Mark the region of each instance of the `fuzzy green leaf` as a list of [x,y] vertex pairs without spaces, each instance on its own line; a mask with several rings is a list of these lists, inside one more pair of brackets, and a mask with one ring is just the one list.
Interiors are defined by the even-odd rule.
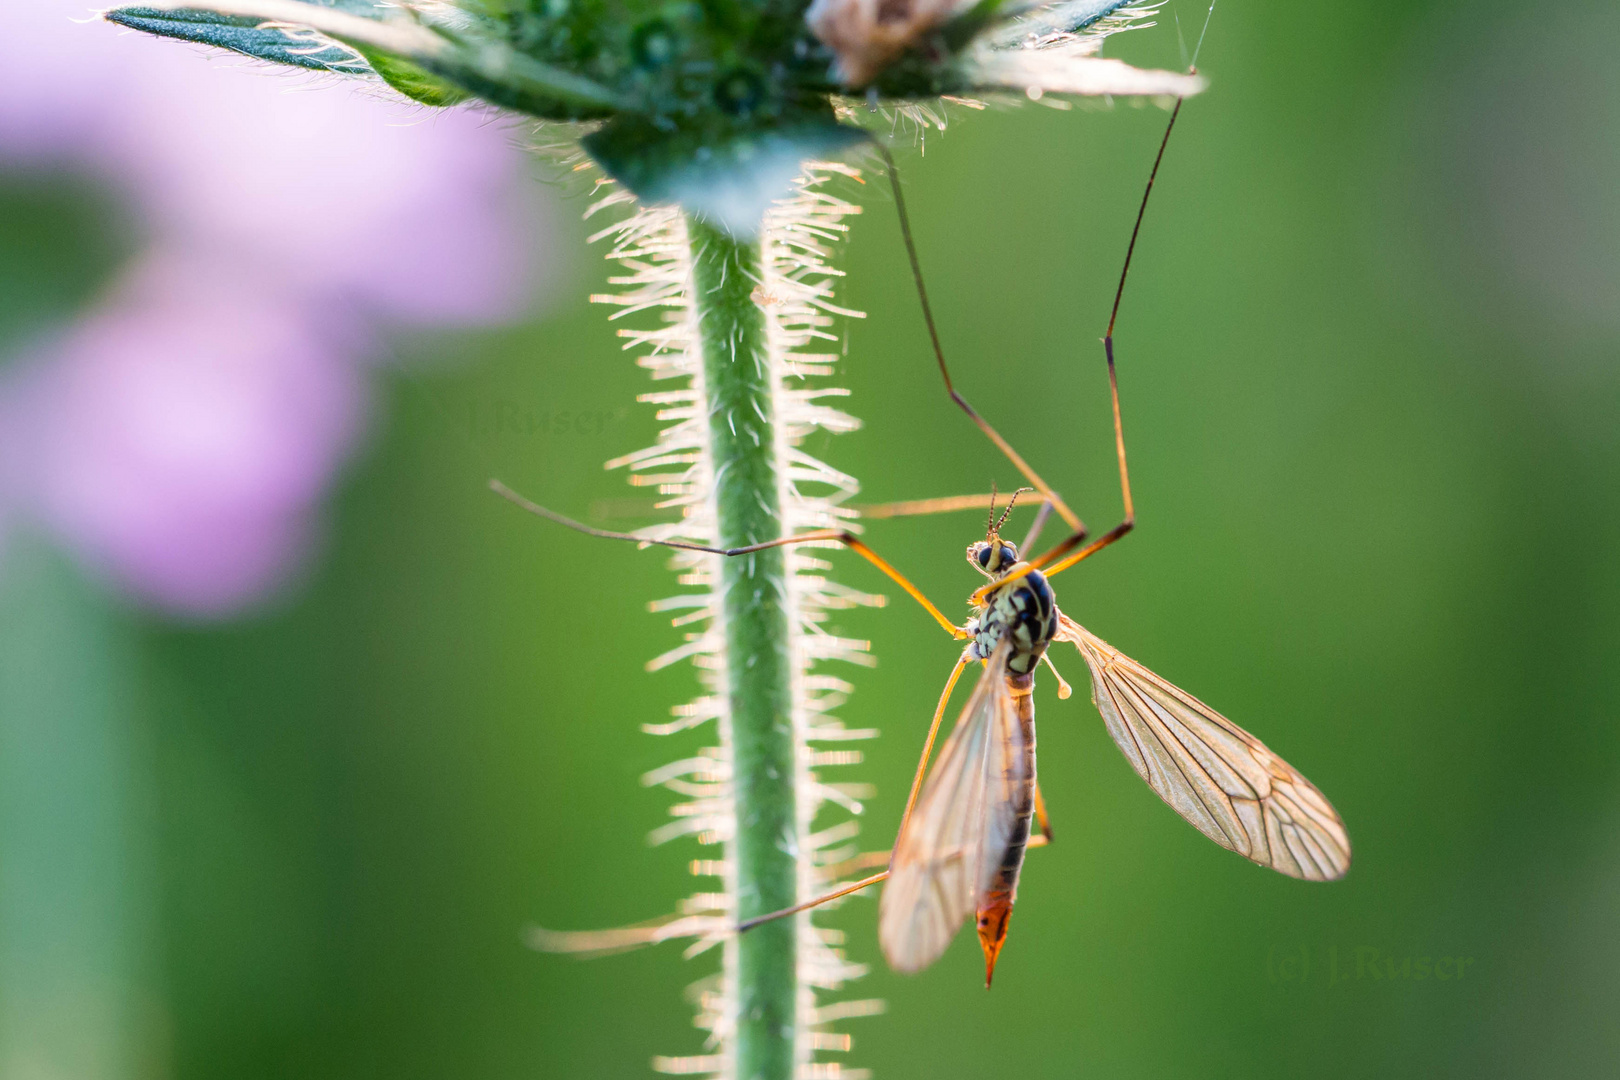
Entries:
[[228,48],[260,58],[318,70],[379,75],[413,99],[437,106],[472,97],[548,119],[575,120],[604,118],[625,106],[619,95],[586,76],[536,60],[489,33],[487,21],[454,26],[421,10],[375,0],[202,0],[198,2],[149,0],[145,6],[114,9],[105,18],[137,29]]
[[362,54],[376,73],[393,88],[402,94],[422,104],[438,107],[455,105],[473,97],[469,92],[413,63],[376,50],[361,49]]
[[[359,75],[372,74],[372,68],[352,50],[331,42],[303,40],[280,27],[262,25],[259,19],[226,15],[205,10],[167,9],[133,6],[110,9],[103,17],[119,25],[165,37],[221,47],[262,60],[326,72]],[[390,10],[386,5],[368,0],[304,0],[312,6],[331,8],[368,18],[380,19]]]

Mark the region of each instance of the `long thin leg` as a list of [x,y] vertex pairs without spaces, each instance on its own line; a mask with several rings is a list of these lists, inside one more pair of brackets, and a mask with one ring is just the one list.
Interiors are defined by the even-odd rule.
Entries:
[[[896,838],[896,845],[903,835],[919,794],[931,754],[945,711],[954,688],[970,659],[965,653],[956,663],[938,702],[917,768]],[[886,869],[880,873],[834,891],[793,906],[751,918],[738,924],[737,931],[741,933],[763,923],[798,913],[868,887],[887,878],[890,871]]]
[[1043,501],[1040,506],[1028,532],[1017,551],[1024,552],[1032,550],[1052,512],[1053,504],[1049,501]]
[[[988,502],[995,506],[1005,507],[1011,503],[1011,497],[1001,502],[1001,497],[992,495],[964,495],[866,505],[856,507],[862,518],[870,520],[929,515],[968,510],[982,510]],[[1024,552],[1032,550],[1052,512],[1055,504],[1049,499],[1043,498],[1031,527],[1018,550]]]
[[1034,811],[1039,830],[1039,838],[1032,838],[1027,845],[1031,847],[1051,845],[1054,839],[1048,816],[1046,805],[1040,788],[1037,782],[1034,789]]
[[822,541],[836,541],[852,549],[878,568],[928,611],[941,626],[956,639],[964,639],[968,634],[953,623],[913,584],[885,560],[852,534],[838,529],[823,529],[737,548],[725,549],[676,541],[659,540],[633,534],[598,529],[576,521],[529,500],[493,478],[488,484],[493,491],[522,509],[556,523],[583,533],[597,537],[734,557],[772,548],[794,544]]
[[897,841],[904,833],[919,794],[931,754],[948,702],[956,684],[970,659],[965,652],[958,660],[940,697],[921,755],[897,834]]
[[[800,904],[752,918],[740,923],[736,929],[739,934],[763,923],[798,913],[869,887],[886,879],[890,874],[887,870]],[[1054,839],[1043,795],[1037,783],[1035,790],[1035,803],[1034,810],[1040,833],[1029,838],[1025,848],[1030,849],[1052,845]],[[922,761],[926,764],[928,754],[926,750]],[[916,793],[915,784],[912,793],[914,800]],[[935,726],[937,731],[938,718],[936,714]],[[940,712],[944,712],[942,700]],[[901,832],[905,831],[903,820]],[[929,742],[931,747],[932,731]]]
[[841,878],[854,871],[874,868],[887,865],[891,855],[890,850],[869,851],[846,859],[838,863],[822,868],[827,875],[834,879]]
[[930,306],[895,163],[887,149],[878,143],[877,148],[884,161],[895,200],[903,238],[933,350],[949,396],[985,434],[1020,472],[1050,502],[1072,530],[1085,531],[1081,520],[1013,448],[1008,441],[977,413],[955,388],[948,368]]
[[1043,569],[1048,578],[1080,562],[1125,536],[1134,528],[1135,516],[1129,480],[1113,344],[1114,331],[1132,258],[1150,196],[1183,100],[1178,99],[1173,109],[1155,158],[1135,220],[1112,308],[1104,343],[1109,381],[1117,456],[1124,513],[1123,520],[1107,533],[1073,554],[1068,554],[1085,542],[1085,534],[1079,530],[1049,551],[1030,562],[1033,569]]
[[742,921],[736,926],[736,932],[740,934],[766,922],[793,915],[869,887],[885,880],[891,871],[886,870],[824,895],[791,907],[768,913]]
[[606,955],[706,932],[714,917],[703,915],[674,914],[612,929],[588,931],[556,931],[532,925],[526,934],[529,946],[541,952]]
[[928,515],[969,510],[983,512],[988,504],[1004,507],[1010,503],[1010,497],[988,494],[966,495],[863,505],[856,507],[862,519],[884,519]]

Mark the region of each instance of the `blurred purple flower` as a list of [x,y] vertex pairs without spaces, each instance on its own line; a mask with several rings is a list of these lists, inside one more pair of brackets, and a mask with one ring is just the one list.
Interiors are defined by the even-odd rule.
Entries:
[[366,414],[366,361],[376,354],[380,327],[483,324],[514,318],[536,299],[549,276],[539,260],[547,217],[511,134],[474,110],[427,111],[377,86],[323,85],[319,94],[298,93],[317,77],[285,76],[192,47],[122,34],[76,3],[33,0],[9,12],[0,42],[0,168],[88,171],[120,194],[143,229],[145,245],[93,311],[15,364],[0,384],[0,530],[19,517],[49,529],[88,563],[142,600],[174,613],[205,617],[231,614],[262,598],[296,571],[313,546],[322,496],[357,442]]

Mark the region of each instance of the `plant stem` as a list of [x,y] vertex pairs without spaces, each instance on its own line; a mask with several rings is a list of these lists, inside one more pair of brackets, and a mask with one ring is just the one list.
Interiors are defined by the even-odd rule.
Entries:
[[[732,784],[736,825],[731,851],[739,920],[792,905],[797,901],[798,855],[795,741],[792,717],[792,664],[782,548],[722,561],[720,572],[732,749]],[[781,477],[766,316],[751,296],[762,279],[761,243],[742,241],[689,215],[693,293],[701,341],[719,546],[744,546],[782,536]],[[765,924],[740,937],[736,946],[735,1080],[793,1080],[796,1065],[797,919],[787,918]]]

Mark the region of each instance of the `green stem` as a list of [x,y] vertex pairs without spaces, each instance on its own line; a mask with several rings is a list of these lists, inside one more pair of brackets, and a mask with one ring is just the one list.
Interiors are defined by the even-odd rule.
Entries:
[[[783,550],[779,548],[721,562],[721,583],[732,750],[734,811],[737,824],[731,852],[739,919],[791,906],[797,901],[797,828],[795,738],[792,723],[790,625]],[[689,215],[695,307],[699,319],[720,547],[745,546],[782,535],[773,393],[773,378],[764,313],[751,297],[762,276],[760,243],[742,241]],[[793,1080],[795,1068],[797,919],[770,921],[738,938],[736,949],[735,1077],[739,1080]]]

